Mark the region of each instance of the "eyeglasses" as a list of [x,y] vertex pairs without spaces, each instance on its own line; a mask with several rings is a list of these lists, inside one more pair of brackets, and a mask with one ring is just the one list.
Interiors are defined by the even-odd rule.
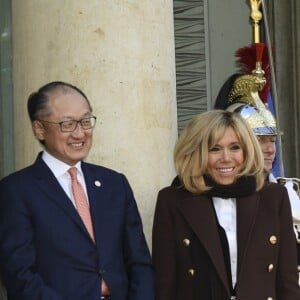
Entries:
[[74,132],[78,125],[79,122],[83,130],[87,130],[92,128],[95,126],[96,122],[96,117],[94,116],[89,116],[91,117],[84,118],[80,120],[70,120],[58,122],[53,122],[42,120],[38,120],[41,122],[49,123],[52,124],[56,124],[60,126],[61,133],[62,132]]

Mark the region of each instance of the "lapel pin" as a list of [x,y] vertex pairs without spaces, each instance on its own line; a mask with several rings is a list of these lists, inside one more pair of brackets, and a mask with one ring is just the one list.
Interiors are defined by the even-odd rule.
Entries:
[[101,186],[101,182],[97,180],[94,182],[95,186],[100,187]]

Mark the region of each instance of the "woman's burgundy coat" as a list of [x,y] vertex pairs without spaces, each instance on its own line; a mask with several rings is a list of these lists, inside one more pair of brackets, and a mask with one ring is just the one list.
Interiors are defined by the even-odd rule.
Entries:
[[[162,189],[159,193],[156,206],[153,228],[153,259],[156,275],[156,300],[221,300],[230,299],[230,288],[222,251],[212,200],[203,195],[193,195],[184,189],[172,186]],[[237,284],[236,288],[238,300],[270,300],[274,299],[289,300],[300,300],[300,292],[298,281],[295,239],[288,195],[285,188],[278,184],[266,183],[264,188],[250,196],[237,198],[237,246],[238,250],[237,273]]]

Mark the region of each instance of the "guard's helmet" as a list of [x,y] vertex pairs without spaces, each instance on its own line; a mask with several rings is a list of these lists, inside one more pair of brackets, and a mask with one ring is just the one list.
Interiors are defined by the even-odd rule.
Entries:
[[261,99],[259,93],[265,86],[267,81],[265,77],[265,73],[262,69],[260,63],[258,62],[252,72],[247,74],[233,74],[224,84],[218,94],[215,105],[215,109],[221,109],[239,113],[247,122],[256,135],[277,135],[276,121],[275,118],[265,103]]

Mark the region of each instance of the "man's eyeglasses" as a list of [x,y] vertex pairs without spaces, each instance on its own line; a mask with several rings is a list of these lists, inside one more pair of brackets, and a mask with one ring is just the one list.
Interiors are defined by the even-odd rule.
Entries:
[[89,116],[91,117],[84,118],[80,120],[70,120],[58,122],[53,122],[42,120],[38,120],[41,122],[49,123],[52,124],[56,124],[60,126],[61,133],[62,132],[74,132],[78,125],[79,122],[83,130],[87,130],[93,128],[95,125],[96,121],[96,117],[94,116]]

